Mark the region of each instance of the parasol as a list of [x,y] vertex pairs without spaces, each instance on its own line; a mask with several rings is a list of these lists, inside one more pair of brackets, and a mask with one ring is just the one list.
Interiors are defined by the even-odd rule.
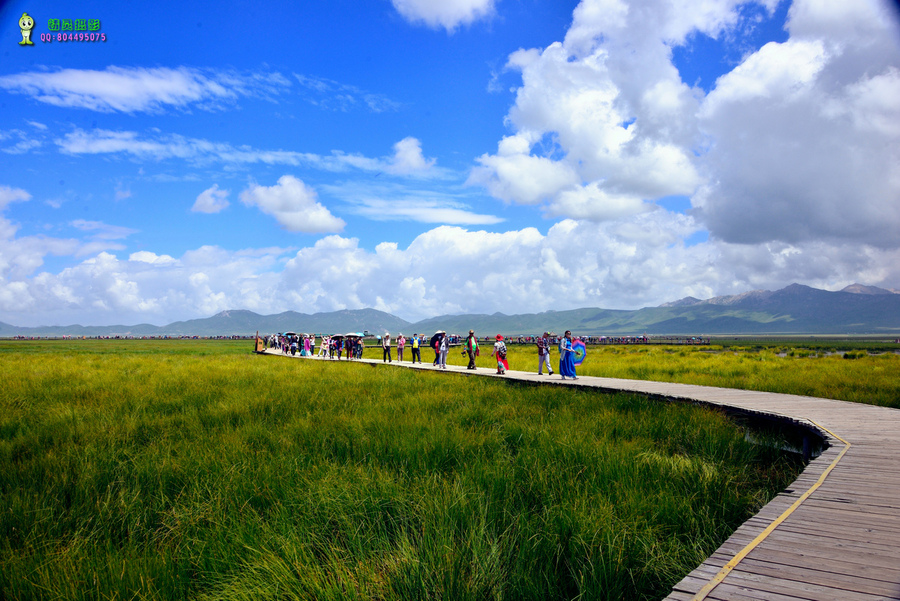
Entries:
[[445,332],[441,330],[439,330],[431,337],[430,342],[430,348],[434,349],[436,341],[440,338],[440,336],[445,334]]
[[574,365],[579,366],[583,363],[586,355],[586,346],[581,339],[577,339],[573,341],[572,348],[575,354],[574,359]]

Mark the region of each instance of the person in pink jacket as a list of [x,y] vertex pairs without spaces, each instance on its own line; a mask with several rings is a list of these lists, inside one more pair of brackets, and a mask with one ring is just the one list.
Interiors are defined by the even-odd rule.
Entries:
[[401,362],[403,361],[404,350],[406,342],[406,340],[402,333],[399,333],[397,340],[397,347],[398,361]]

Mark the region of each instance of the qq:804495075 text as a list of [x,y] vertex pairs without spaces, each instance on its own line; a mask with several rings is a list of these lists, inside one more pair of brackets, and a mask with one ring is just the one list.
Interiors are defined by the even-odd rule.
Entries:
[[55,34],[51,33],[40,33],[40,40],[43,42],[54,42],[52,41],[67,42],[71,41],[78,42],[107,42],[107,37],[105,33],[69,33],[59,33]]

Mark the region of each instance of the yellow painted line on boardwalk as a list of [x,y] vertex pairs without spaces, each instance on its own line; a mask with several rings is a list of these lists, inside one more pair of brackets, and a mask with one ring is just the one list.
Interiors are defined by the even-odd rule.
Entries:
[[818,489],[832,470],[851,447],[849,442],[813,421],[809,420],[814,425],[844,443],[845,447],[822,474],[817,481],[786,510],[768,526],[752,541],[737,554],[693,597],[690,601],[703,601],[748,554],[755,548],[799,507],[814,491]]

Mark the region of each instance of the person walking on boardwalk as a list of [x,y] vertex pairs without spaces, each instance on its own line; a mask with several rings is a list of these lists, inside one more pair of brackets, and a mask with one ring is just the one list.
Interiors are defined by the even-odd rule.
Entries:
[[403,361],[404,350],[406,343],[406,339],[401,332],[397,339],[397,345],[398,363]]
[[392,362],[391,355],[391,343],[390,334],[386,332],[382,338],[383,358],[383,362]]
[[412,363],[415,364],[418,357],[418,361],[421,365],[422,362],[420,350],[420,340],[418,334],[415,332],[411,340],[412,350]]
[[439,342],[439,364],[441,369],[446,369],[446,363],[449,350],[449,338],[445,333],[441,335]]
[[497,363],[497,374],[503,375],[509,369],[507,359],[507,348],[502,335],[496,335],[496,341],[491,356],[496,357]]
[[550,361],[550,347],[549,332],[545,331],[542,337],[537,338],[536,343],[538,350],[539,367],[538,368],[538,375],[543,375],[543,367],[546,363],[549,375],[553,375],[553,372]]
[[470,330],[466,341],[466,352],[469,358],[467,369],[473,370],[476,369],[475,358],[478,354],[478,349],[477,338],[475,335],[473,330]]
[[572,347],[572,336],[571,331],[566,330],[564,337],[560,342],[560,348],[559,371],[563,380],[569,377],[574,380],[577,379],[574,362],[575,356],[575,352]]
[[435,353],[435,357],[433,362],[433,366],[438,366],[440,358],[440,345],[441,337],[446,333],[440,330],[432,336],[429,342],[430,346]]

